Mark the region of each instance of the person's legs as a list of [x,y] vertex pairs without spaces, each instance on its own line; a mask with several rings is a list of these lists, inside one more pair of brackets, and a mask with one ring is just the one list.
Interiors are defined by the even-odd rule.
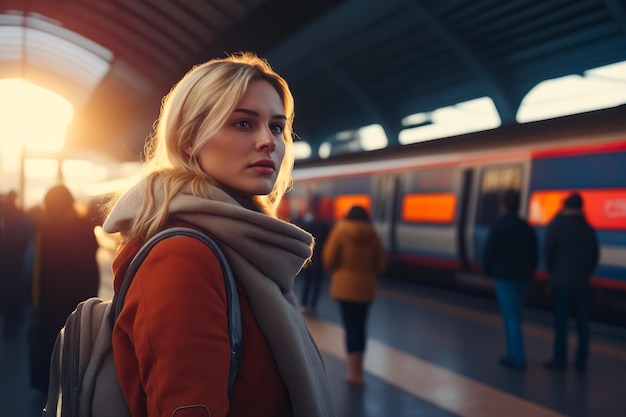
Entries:
[[17,337],[22,326],[23,310],[23,302],[19,294],[12,294],[5,301],[1,307],[2,311],[1,315],[2,315],[4,323],[4,336],[7,338],[13,338]]
[[360,386],[364,384],[363,369],[363,362],[366,340],[366,325],[369,303],[340,302],[341,311],[344,324],[347,353],[348,373],[345,378],[346,382],[351,384]]
[[16,338],[22,326],[23,311],[25,303],[19,273],[9,266],[8,271],[0,277],[0,291],[0,315],[3,321],[3,325],[4,337],[9,338]]
[[517,334],[518,340],[518,352],[521,363],[525,365],[526,361],[525,356],[525,350],[523,334],[522,327],[522,308],[525,302],[530,286],[530,282],[527,281],[523,282],[515,282],[517,296],[516,301],[517,303],[515,308],[518,332]]
[[525,287],[517,282],[500,279],[494,279],[494,287],[503,319],[505,329],[507,350],[507,354],[505,358],[500,361],[504,365],[510,365],[514,367],[525,367],[525,360],[522,331],[521,330],[521,303],[523,299],[519,293]]
[[311,290],[311,298],[308,306],[314,311],[316,310],[319,297],[320,290],[323,273],[323,269],[319,266],[314,264],[311,265],[311,269],[309,277]]
[[552,360],[544,364],[547,368],[564,368],[567,361],[567,332],[568,322],[569,300],[569,290],[565,288],[552,287],[552,294],[554,306],[554,322],[553,326],[554,334],[554,338],[553,355]]
[[43,393],[48,392],[50,362],[52,353],[59,329],[42,319],[41,315],[37,315],[33,318],[33,322],[29,331],[28,338],[30,352],[29,359],[31,385]]
[[300,279],[302,280],[302,284],[300,302],[302,308],[306,311],[309,307],[309,299],[311,284],[311,278],[309,273],[306,269],[300,272]]
[[585,288],[577,288],[572,290],[572,296],[574,300],[574,304],[576,321],[578,338],[578,342],[575,360],[575,367],[580,370],[585,369],[588,357],[589,345],[589,311],[588,288],[584,287]]
[[5,314],[4,331],[4,336],[8,338],[14,338],[18,336],[20,329],[22,325],[22,315],[21,306],[17,305],[13,305]]

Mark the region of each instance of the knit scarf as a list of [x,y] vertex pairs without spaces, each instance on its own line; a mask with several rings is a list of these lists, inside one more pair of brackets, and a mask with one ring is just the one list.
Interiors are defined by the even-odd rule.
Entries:
[[[216,187],[209,186],[204,196],[200,197],[184,192],[174,197],[168,209],[170,218],[181,219],[207,232],[215,239],[226,256],[237,280],[244,288],[257,321],[271,348],[281,376],[288,391],[294,417],[331,417],[336,415],[331,394],[328,385],[322,357],[299,310],[298,303],[293,291],[294,278],[311,254],[312,238],[310,234],[291,224],[243,207],[227,193]],[[145,182],[141,182],[120,199],[104,223],[104,230],[109,233],[123,232],[123,226],[132,219],[144,196]],[[159,195],[160,187],[154,187],[158,205],[164,201],[163,195]]]

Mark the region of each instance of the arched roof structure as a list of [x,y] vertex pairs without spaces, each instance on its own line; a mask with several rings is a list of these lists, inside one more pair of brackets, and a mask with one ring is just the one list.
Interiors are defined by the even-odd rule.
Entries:
[[0,78],[22,77],[66,96],[76,106],[76,115],[69,134],[68,147],[96,149],[121,160],[137,160],[158,113],[160,101],[178,79],[195,64],[239,50],[251,50],[267,58],[275,69],[288,80],[296,100],[296,133],[315,148],[338,132],[377,123],[384,128],[391,145],[395,145],[403,117],[485,96],[492,98],[503,124],[515,123],[516,112],[524,95],[539,82],[569,74],[583,74],[588,69],[626,60],[626,3],[622,0],[385,0],[323,0],[299,3],[289,0],[108,0],[0,0]]

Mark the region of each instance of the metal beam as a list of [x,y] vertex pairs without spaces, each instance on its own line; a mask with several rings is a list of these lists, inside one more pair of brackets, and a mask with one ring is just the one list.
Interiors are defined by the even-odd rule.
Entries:
[[515,116],[518,105],[507,93],[506,89],[501,83],[497,81],[497,74],[478,58],[476,53],[472,49],[462,42],[456,34],[441,22],[439,18],[432,13],[422,4],[420,0],[405,0],[405,3],[413,13],[427,24],[433,31],[460,59],[477,77],[485,86],[489,95],[492,99],[500,115],[502,122],[506,122],[515,121]]
[[385,11],[394,9],[405,0],[349,0],[330,12],[325,14],[311,24],[305,27],[285,41],[275,47],[266,54],[273,66],[279,69],[286,68],[302,59],[313,51],[320,49],[346,34],[353,32],[360,28],[366,27],[372,22],[376,21]]
[[379,123],[383,128],[391,145],[397,142],[397,137],[389,137],[389,130],[386,125],[386,118],[381,110],[369,96],[348,76],[329,61],[322,53],[318,51],[314,55],[315,59],[314,62],[324,71],[342,88],[351,96],[354,98],[357,104],[361,109],[365,113],[370,117],[373,123]]

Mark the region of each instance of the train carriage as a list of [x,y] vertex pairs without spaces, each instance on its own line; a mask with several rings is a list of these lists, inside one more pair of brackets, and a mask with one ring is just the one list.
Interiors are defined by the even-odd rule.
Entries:
[[[499,200],[501,193],[510,188],[519,191],[521,203],[520,215],[527,219],[536,230],[541,245],[547,224],[559,210],[562,199],[572,191],[578,191],[584,198],[587,218],[597,231],[601,247],[601,259],[592,281],[595,304],[613,315],[626,310],[626,106],[612,109],[477,133],[393,150],[335,159],[326,162],[298,163],[294,172],[294,188],[285,198],[289,218],[296,218],[312,205],[318,204],[325,220],[331,223],[343,217],[351,205],[357,203],[368,208],[389,256],[390,271],[397,272],[405,279],[434,281],[425,271],[437,271],[435,278],[442,285],[467,288],[468,283],[486,285],[490,282],[480,275],[482,250],[489,228],[499,214]],[[542,261],[536,274],[534,297],[537,305],[547,305],[545,286],[546,273]]]

